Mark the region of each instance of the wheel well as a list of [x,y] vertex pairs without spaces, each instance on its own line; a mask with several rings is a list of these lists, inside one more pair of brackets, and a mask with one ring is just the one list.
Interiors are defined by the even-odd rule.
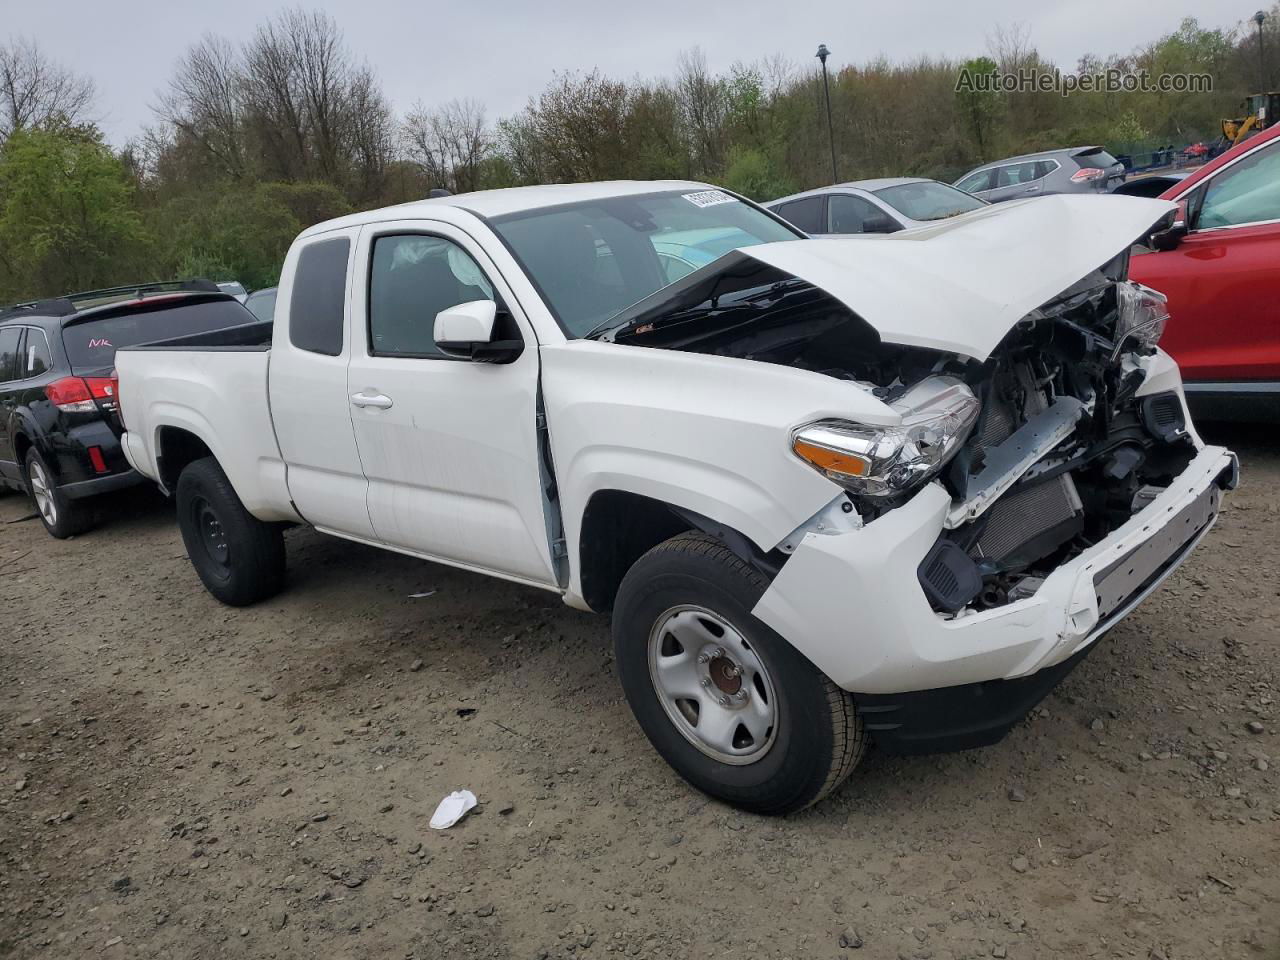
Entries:
[[168,491],[173,491],[183,470],[191,463],[212,455],[207,445],[193,433],[176,427],[162,427],[159,432],[157,442],[157,464],[161,482]]
[[694,527],[673,508],[662,501],[623,491],[606,490],[593,493],[584,512],[579,547],[582,595],[593,611],[604,612],[611,609],[622,579],[633,564],[648,550],[675,535]]
[[27,453],[33,445],[32,441],[23,433],[17,433],[14,437],[14,445],[16,461],[20,471],[24,470],[24,466]]

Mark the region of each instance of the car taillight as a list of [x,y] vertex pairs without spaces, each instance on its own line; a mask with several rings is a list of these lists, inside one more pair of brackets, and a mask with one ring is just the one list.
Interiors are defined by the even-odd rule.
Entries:
[[1081,168],[1071,175],[1070,180],[1077,183],[1093,181],[1106,176],[1106,171],[1098,168]]
[[80,378],[76,377],[67,377],[49,384],[43,389],[47,397],[60,411],[71,413],[93,413],[99,410],[96,400],[101,400],[109,409],[116,404],[117,381],[113,378],[107,377]]

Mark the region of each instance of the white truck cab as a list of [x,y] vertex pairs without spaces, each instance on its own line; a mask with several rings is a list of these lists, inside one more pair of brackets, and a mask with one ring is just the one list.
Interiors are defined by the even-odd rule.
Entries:
[[748,809],[782,814],[818,801],[851,771],[869,738],[906,753],[994,742],[1194,547],[1215,520],[1220,492],[1235,484],[1235,456],[1202,443],[1188,420],[1176,365],[1157,348],[1164,299],[1126,279],[1128,249],[1170,206],[1136,198],[1059,197],[976,212],[913,232],[867,239],[810,241],[752,202],[701,183],[660,182],[544,186],[439,198],[332,220],[301,233],[284,262],[273,324],[119,351],[117,363],[128,460],[176,498],[183,537],[201,581],[224,603],[251,604],[278,592],[286,579],[282,526],[304,523],[329,534],[553,591],[577,608],[612,613],[619,675],[637,719],[659,752],[696,787]]

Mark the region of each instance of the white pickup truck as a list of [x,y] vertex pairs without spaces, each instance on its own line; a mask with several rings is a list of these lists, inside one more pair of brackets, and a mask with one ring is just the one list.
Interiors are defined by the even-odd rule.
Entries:
[[282,527],[293,524],[559,593],[574,608],[611,613],[619,676],[638,721],[657,750],[693,785],[748,810],[782,814],[820,800],[853,769],[870,739],[887,751],[921,752],[994,743],[1186,556],[1215,520],[1221,492],[1236,483],[1236,457],[1200,441],[1187,417],[1177,365],[1155,345],[1165,322],[1163,297],[1126,279],[1129,248],[1171,209],[1160,201],[1111,197],[1052,197],[1006,204],[892,236],[812,241],[751,202],[700,183],[662,182],[545,186],[441,198],[348,216],[310,228],[295,240],[284,265],[273,324],[118,352],[119,389],[128,460],[175,497],[182,534],[197,573],[216,598],[233,605],[265,600],[286,582]]

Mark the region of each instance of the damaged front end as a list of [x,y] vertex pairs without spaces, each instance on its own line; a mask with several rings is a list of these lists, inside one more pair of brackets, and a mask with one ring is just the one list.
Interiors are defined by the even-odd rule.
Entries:
[[[940,535],[919,566],[918,579],[931,607],[942,618],[956,618],[1032,596],[1051,572],[1103,540],[1159,495],[1198,453],[1175,378],[1154,392],[1147,381],[1167,315],[1163,296],[1127,279],[1128,248],[1045,302],[1030,283],[1005,298],[1003,336],[988,322],[965,352],[943,348],[983,324],[975,319],[986,302],[969,291],[952,329],[944,317],[912,328],[886,314],[887,291],[866,268],[854,283],[831,293],[773,251],[738,257],[631,311],[606,338],[617,342],[737,357],[787,365],[858,383],[886,405],[891,421],[868,425],[830,416],[797,426],[791,437],[793,454],[843,487],[864,525],[910,500],[929,482],[941,483],[952,499]],[[864,314],[853,296],[869,283],[873,293]],[[810,255],[794,248],[782,252],[793,262]],[[829,260],[830,241],[811,248]]]
[[949,463],[942,478],[953,498],[943,534],[920,566],[919,581],[935,610],[947,614],[997,607],[1034,594],[1048,573],[1108,536],[1149,503],[1185,469],[1197,452],[1177,390],[1142,392],[1164,320],[1163,297],[1124,279],[1126,257],[1119,258],[1018,323],[988,360],[973,385],[983,407],[969,439]]

